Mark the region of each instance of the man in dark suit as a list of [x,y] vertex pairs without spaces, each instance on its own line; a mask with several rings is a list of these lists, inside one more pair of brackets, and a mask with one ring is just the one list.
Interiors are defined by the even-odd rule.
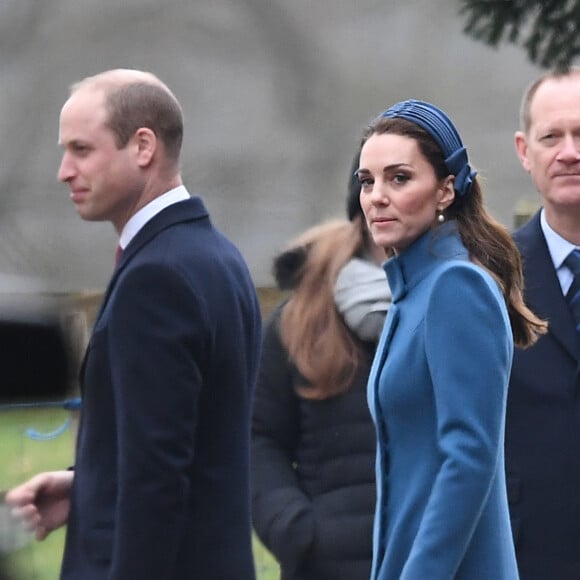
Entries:
[[61,578],[65,580],[179,580],[187,578],[252,580],[255,575],[252,555],[249,497],[249,444],[251,400],[258,362],[261,323],[255,290],[244,260],[232,243],[213,227],[201,199],[187,194],[178,169],[183,130],[182,109],[171,91],[153,74],[130,70],[112,70],[76,83],[61,111],[59,139],[64,151],[58,177],[70,187],[70,196],[83,220],[108,220],[115,226],[123,252],[107,289],[95,323],[81,374],[83,404],[74,470],[40,474],[7,494],[7,500],[42,539],[55,528],[68,523]]
[[580,68],[561,73],[548,73],[534,82],[524,95],[521,111],[521,130],[516,133],[515,142],[518,156],[542,197],[543,207],[533,218],[513,235],[522,253],[525,282],[525,298],[530,308],[549,322],[549,331],[531,348],[524,351],[516,349],[508,398],[506,433],[506,461],[511,518],[521,580],[578,580],[580,575],[580,339],[573,314],[565,297],[575,277],[565,261],[571,251],[580,246]]

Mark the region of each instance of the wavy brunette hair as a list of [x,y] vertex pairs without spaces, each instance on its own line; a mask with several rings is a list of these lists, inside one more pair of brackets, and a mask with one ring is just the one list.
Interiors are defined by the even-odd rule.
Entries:
[[[525,348],[534,344],[540,335],[547,331],[547,323],[535,315],[526,305],[523,298],[523,288],[524,282],[520,254],[508,230],[491,216],[484,206],[480,180],[476,176],[470,190],[461,197],[456,196],[454,201],[445,211],[446,218],[456,220],[461,238],[469,253],[471,260],[486,269],[498,283],[505,299],[511,324],[514,342],[519,348]],[[426,130],[414,123],[402,118],[388,118],[380,117],[371,123],[364,132],[360,147],[373,135],[392,134],[414,139],[422,154],[433,168],[437,178],[441,180],[450,175],[440,146]]]

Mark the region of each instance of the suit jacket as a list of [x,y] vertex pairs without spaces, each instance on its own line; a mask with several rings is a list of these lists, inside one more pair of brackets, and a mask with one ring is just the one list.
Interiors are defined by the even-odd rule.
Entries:
[[503,459],[503,435],[508,382],[513,349],[512,335],[505,302],[497,284],[486,271],[470,262],[468,254],[451,222],[427,233],[399,255],[384,263],[393,298],[369,379],[368,391],[369,405],[376,424],[378,441],[377,474],[377,510],[375,518],[372,580],[516,580],[518,575],[510,527]]
[[109,284],[91,337],[81,375],[83,408],[79,431],[72,499],[62,572],[63,580],[182,580],[190,578],[225,580],[254,578],[251,538],[249,487],[249,445],[251,401],[259,357],[261,326],[257,297],[247,268],[237,249],[213,227],[201,200],[196,197],[167,207],[144,226],[126,248]]
[[539,213],[513,235],[522,255],[525,281],[525,299],[531,310],[549,321],[549,331],[531,349],[515,351],[508,401],[506,431],[506,463],[512,526],[521,578],[525,580],[579,580],[580,573],[580,340],[575,330],[572,315],[563,295],[540,225]]

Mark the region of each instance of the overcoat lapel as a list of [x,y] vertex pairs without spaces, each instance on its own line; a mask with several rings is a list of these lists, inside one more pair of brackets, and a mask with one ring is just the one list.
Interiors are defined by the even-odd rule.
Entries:
[[[539,212],[527,226],[521,229],[514,237],[520,249],[522,255],[525,283],[525,296],[526,302],[533,312],[542,318],[547,319],[549,324],[549,332],[558,343],[572,356],[580,361],[580,339],[574,325],[568,305],[562,292],[540,224]],[[527,262],[534,264],[534,268],[527,268]]]
[[[122,271],[126,268],[136,254],[154,238],[161,231],[177,223],[196,219],[207,218],[209,215],[200,197],[194,197],[190,199],[173,204],[163,210],[146,223],[124,250],[108,284],[92,328],[96,327],[104,312],[110,297]],[[86,363],[87,355],[91,348],[92,334],[80,369],[81,385]]]

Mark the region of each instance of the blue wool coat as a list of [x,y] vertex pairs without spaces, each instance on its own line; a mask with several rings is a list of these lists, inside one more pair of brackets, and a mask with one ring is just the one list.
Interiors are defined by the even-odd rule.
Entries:
[[513,340],[505,303],[497,284],[485,270],[471,263],[452,222],[427,233],[398,256],[387,261],[385,267],[393,295],[393,305],[390,309],[369,379],[368,398],[378,437],[377,472],[377,505],[374,530],[372,578],[382,580],[517,579],[518,575],[509,521],[503,460],[504,423],[508,381],[513,353]]

